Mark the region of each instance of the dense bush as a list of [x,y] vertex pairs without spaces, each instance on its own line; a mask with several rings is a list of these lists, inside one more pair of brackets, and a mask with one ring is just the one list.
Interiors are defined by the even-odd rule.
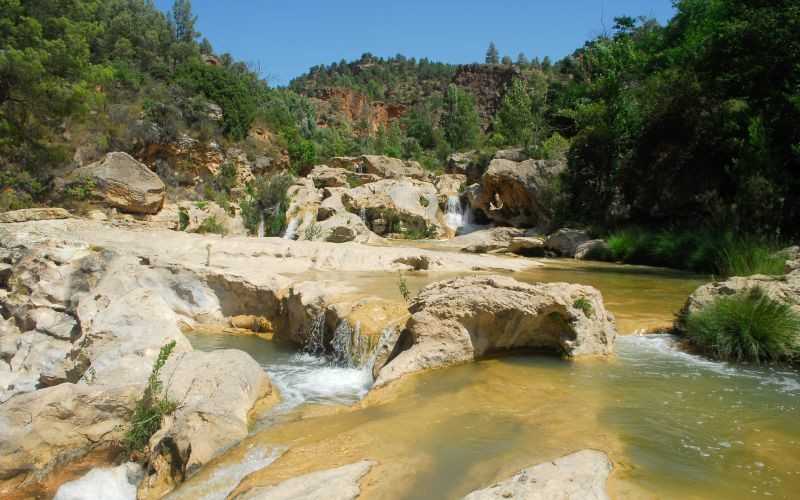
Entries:
[[294,177],[288,173],[280,173],[269,177],[261,177],[249,185],[247,189],[249,198],[240,203],[243,220],[249,234],[256,235],[263,214],[265,224],[265,236],[281,236],[287,227],[286,212],[290,201],[287,195],[288,190],[295,182]]
[[715,357],[724,360],[747,361],[770,361],[792,359],[798,355],[798,332],[800,332],[800,320],[791,305],[770,299],[758,287],[749,291],[726,297],[718,297],[714,303],[691,314],[682,320],[679,327],[683,334],[693,343]]

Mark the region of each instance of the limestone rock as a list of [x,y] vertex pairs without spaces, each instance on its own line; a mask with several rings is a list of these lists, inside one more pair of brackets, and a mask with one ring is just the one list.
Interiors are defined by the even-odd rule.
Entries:
[[515,349],[541,349],[573,356],[594,355],[605,355],[613,352],[616,331],[613,316],[605,310],[600,293],[593,287],[563,283],[541,283],[534,285],[521,283],[509,277],[497,276],[472,276],[436,282],[424,288],[409,306],[410,318],[398,343],[410,346],[395,356],[379,373],[376,386],[384,385],[408,373],[466,362],[494,353],[511,351]]
[[547,248],[556,252],[565,257],[575,257],[579,246],[584,243],[590,241],[589,235],[584,231],[567,228],[561,228],[549,236],[546,243]]
[[309,232],[315,233],[311,239],[336,243],[342,243],[352,241],[366,241],[371,233],[360,217],[354,214],[347,212],[341,212],[314,225],[315,229]]
[[363,210],[368,220],[368,225],[372,231],[382,236],[391,233],[404,232],[414,232],[422,234],[433,234],[444,237],[448,230],[440,219],[436,188],[430,183],[407,178],[405,179],[386,179],[351,189],[343,193],[341,198],[344,205],[352,212],[359,213]]
[[213,456],[246,436],[248,415],[256,402],[272,395],[272,388],[260,365],[247,354],[237,350],[218,350],[210,353],[195,351],[171,356],[162,370],[161,379],[169,398],[179,404],[175,414],[166,420],[162,427],[150,440],[151,465],[157,470],[139,486],[139,496],[149,498],[161,497],[174,487],[176,481],[182,481],[185,477],[210,460]]
[[512,225],[518,227],[545,227],[550,224],[549,211],[552,207],[547,206],[547,197],[539,196],[540,190],[545,189],[547,181],[562,171],[566,166],[560,162],[537,160],[527,160],[519,163],[504,159],[494,159],[483,175],[479,189],[468,191],[472,207],[481,211],[490,219],[499,224]]
[[322,498],[329,500],[353,500],[360,496],[359,480],[374,466],[376,462],[363,460],[358,462],[326,470],[310,473],[269,486],[257,486],[240,493],[234,492],[231,497],[238,500],[264,499],[277,500],[314,500]]
[[449,174],[464,175],[467,185],[478,183],[484,171],[479,160],[477,150],[463,153],[456,152],[449,155],[445,165],[445,173]]
[[459,174],[445,174],[439,176],[435,179],[434,184],[439,194],[446,197],[453,196],[460,196],[461,188],[466,186],[466,176]]
[[545,462],[520,471],[512,477],[486,488],[475,491],[465,496],[463,500],[483,500],[509,498],[519,498],[541,500],[548,500],[557,498],[575,500],[605,500],[609,498],[605,486],[608,476],[613,469],[613,465],[605,453],[587,449],[570,454],[549,462]]
[[790,304],[796,312],[800,315],[800,273],[791,273],[787,275],[777,276],[755,275],[747,277],[733,277],[721,282],[713,282],[699,287],[690,295],[679,314],[679,318],[682,318],[712,304],[717,298],[733,296],[742,293],[747,293],[756,288],[760,289],[768,297],[779,302],[784,302]]
[[594,254],[603,253],[608,249],[608,245],[603,239],[593,239],[579,244],[575,249],[574,257],[577,259],[585,259],[590,257]]
[[373,174],[385,179],[399,179],[405,177],[409,177],[417,180],[426,181],[431,180],[431,174],[424,170],[418,162],[385,156],[369,155],[362,155],[355,160],[364,167],[365,173]]
[[499,150],[493,155],[493,159],[510,160],[508,161],[520,162],[526,159],[523,148],[512,148],[514,149]]
[[73,216],[66,209],[53,207],[51,208],[33,208],[16,210],[0,213],[0,223],[5,223],[24,222],[42,220],[67,219]]
[[110,206],[115,207],[125,212],[151,214],[157,213],[162,207],[165,196],[165,185],[161,179],[145,165],[139,162],[126,153],[120,152],[113,152],[107,154],[102,160],[87,166],[78,168],[70,174],[70,178],[74,183],[82,178],[88,178],[92,180],[95,186],[94,193]]
[[316,165],[308,176],[312,179],[313,183],[316,188],[335,187],[350,187],[347,180],[349,172],[343,168],[334,168],[323,165]]

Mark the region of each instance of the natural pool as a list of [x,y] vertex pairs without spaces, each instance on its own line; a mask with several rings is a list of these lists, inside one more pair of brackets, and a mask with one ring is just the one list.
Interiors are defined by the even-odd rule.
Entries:
[[[190,340],[198,349],[237,348],[250,352],[264,367],[283,396],[282,404],[257,423],[251,436],[194,476],[175,493],[175,497],[218,498],[228,494],[242,476],[269,464],[263,475],[277,480],[366,458],[380,462],[362,481],[364,498],[455,498],[513,474],[516,470],[584,448],[607,450],[617,468],[607,485],[612,496],[622,498],[750,498],[754,495],[793,498],[800,489],[800,377],[792,368],[724,364],[682,352],[670,335],[618,336],[616,354],[609,359],[569,361],[541,355],[519,355],[502,357],[410,376],[384,390],[374,391],[358,402],[371,384],[364,370],[327,366],[324,360],[295,352],[258,337],[191,335]],[[553,265],[514,275],[522,281],[567,281],[591,284],[602,291],[608,308],[616,315],[622,332],[668,322],[699,281],[690,275],[654,269],[554,261]],[[343,277],[363,290],[389,297],[397,293],[394,275],[367,273]],[[443,276],[432,273],[413,273],[408,278],[412,291]]]

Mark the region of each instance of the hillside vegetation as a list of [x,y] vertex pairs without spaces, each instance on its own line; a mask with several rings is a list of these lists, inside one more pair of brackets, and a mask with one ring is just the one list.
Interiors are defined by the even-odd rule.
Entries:
[[[371,153],[415,159],[431,170],[441,170],[450,152],[478,149],[486,160],[498,149],[520,147],[531,157],[567,162],[566,170],[549,189],[558,209],[553,222],[590,226],[602,232],[622,227],[694,227],[699,224],[782,239],[796,237],[800,224],[800,81],[800,4],[788,0],[765,3],[712,0],[680,0],[675,3],[677,14],[664,27],[647,18],[618,17],[612,31],[591,40],[561,61],[503,57],[492,43],[483,68],[513,68],[511,83],[496,92],[503,97],[488,124],[481,121],[485,97],[468,87],[452,85],[458,66],[396,56],[385,59],[366,54],[356,61],[314,67],[284,88],[271,88],[258,71],[228,54],[214,55],[211,43],[197,32],[189,0],[178,0],[166,15],[145,0],[4,0],[0,20],[0,210],[40,204],[60,204],[75,194],[53,189],[55,178],[71,168],[95,160],[107,151],[124,151],[141,158],[156,145],[171,145],[193,138],[203,147],[240,148],[250,159],[262,156],[279,159],[267,173],[327,161],[330,157]],[[218,179],[205,179],[211,189],[199,189],[203,196],[232,189]]]

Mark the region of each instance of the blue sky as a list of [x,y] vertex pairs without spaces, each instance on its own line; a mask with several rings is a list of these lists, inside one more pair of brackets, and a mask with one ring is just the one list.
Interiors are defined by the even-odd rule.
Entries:
[[[313,65],[356,59],[364,52],[386,57],[401,53],[408,56],[452,63],[482,62],[488,43],[493,40],[501,54],[514,58],[522,51],[530,58],[549,56],[554,60],[560,59],[606,28],[610,30],[615,16],[624,15],[654,17],[663,24],[674,14],[671,0],[474,0],[451,1],[398,0],[387,2],[378,0],[338,1],[303,0],[260,1],[230,0],[192,0],[192,8],[199,17],[197,27],[212,43],[217,53],[230,52],[236,59],[260,64],[264,71],[275,77],[273,84],[284,85]],[[155,0],[156,6],[164,11],[170,9],[174,0]]]

